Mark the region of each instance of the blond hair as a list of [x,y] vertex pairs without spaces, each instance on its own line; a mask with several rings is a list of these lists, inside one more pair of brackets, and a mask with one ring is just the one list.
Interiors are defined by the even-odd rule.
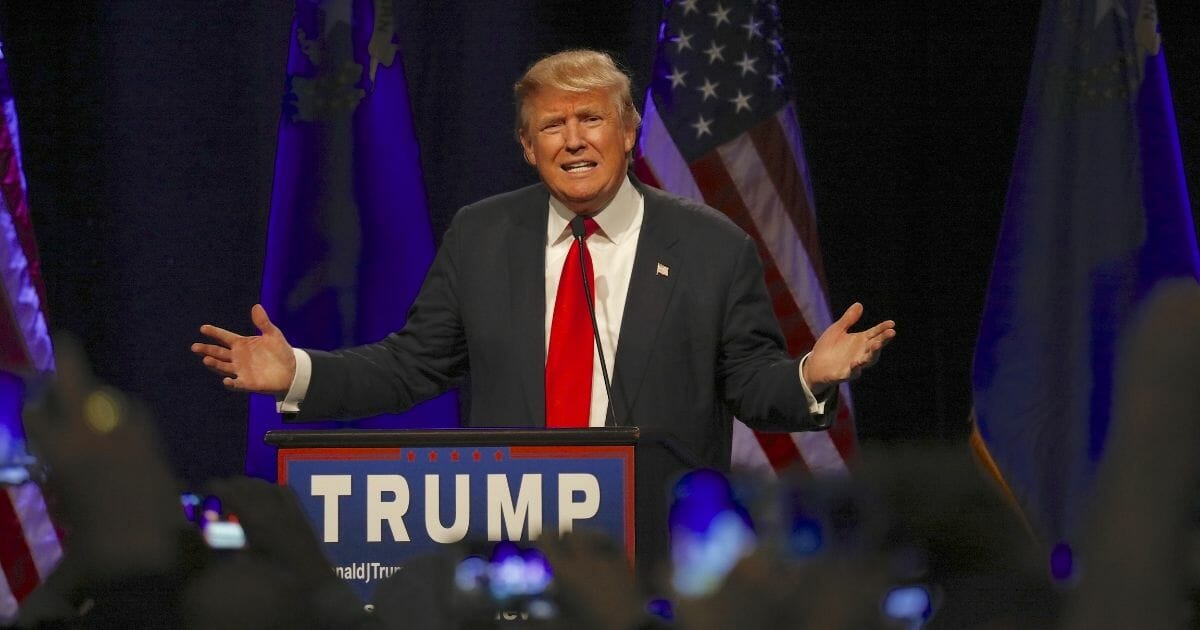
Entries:
[[545,57],[530,66],[522,77],[514,84],[514,98],[516,105],[516,134],[519,141],[528,121],[526,107],[529,98],[541,89],[550,88],[571,92],[582,93],[598,90],[608,90],[626,128],[636,129],[641,124],[641,117],[633,103],[629,76],[620,69],[608,54],[588,49],[575,49],[564,51]]

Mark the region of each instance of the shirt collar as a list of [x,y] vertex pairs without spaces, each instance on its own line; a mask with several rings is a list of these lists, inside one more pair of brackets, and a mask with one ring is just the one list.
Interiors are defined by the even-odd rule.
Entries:
[[[611,202],[591,216],[599,226],[599,234],[616,244],[620,243],[630,232],[642,200],[642,195],[632,183],[626,176]],[[570,237],[569,221],[576,215],[560,201],[551,195],[549,203],[549,217],[547,225],[547,243],[553,245]]]

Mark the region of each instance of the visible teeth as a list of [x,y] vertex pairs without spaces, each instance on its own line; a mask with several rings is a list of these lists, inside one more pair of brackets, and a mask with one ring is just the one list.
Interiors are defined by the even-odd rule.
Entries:
[[566,164],[563,168],[569,172],[574,171],[590,168],[594,166],[595,164],[591,162],[579,162],[581,163]]

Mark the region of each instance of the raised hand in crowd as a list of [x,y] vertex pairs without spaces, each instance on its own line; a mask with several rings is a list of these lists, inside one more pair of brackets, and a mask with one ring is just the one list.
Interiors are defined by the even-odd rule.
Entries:
[[[49,389],[32,399],[24,417],[31,446],[45,468],[54,516],[65,532],[66,557],[42,587],[43,592],[37,592],[23,605],[18,627],[36,627],[66,613],[89,627],[166,627],[178,625],[177,597],[188,575],[205,561],[203,542],[183,517],[179,502],[178,483],[167,465],[152,419],[140,404],[119,392],[96,381],[79,346],[68,335],[56,335],[57,376]],[[40,604],[52,602],[60,604],[46,609]]]
[[245,533],[246,549],[229,553],[193,580],[188,590],[184,609],[191,629],[200,630],[234,627],[367,629],[381,627],[380,621],[367,613],[357,595],[335,575],[292,489],[254,478],[237,477],[208,483],[209,495],[220,497],[224,510],[235,515]]

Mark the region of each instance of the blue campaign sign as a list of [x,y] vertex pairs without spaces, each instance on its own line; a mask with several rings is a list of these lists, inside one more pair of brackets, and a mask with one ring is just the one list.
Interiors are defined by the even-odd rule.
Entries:
[[633,561],[633,446],[462,446],[451,447],[411,448],[284,448],[279,451],[279,483],[293,488],[339,576],[346,580],[368,601],[378,581],[401,569],[406,560],[463,541],[530,541],[582,528],[602,531],[623,544]]

